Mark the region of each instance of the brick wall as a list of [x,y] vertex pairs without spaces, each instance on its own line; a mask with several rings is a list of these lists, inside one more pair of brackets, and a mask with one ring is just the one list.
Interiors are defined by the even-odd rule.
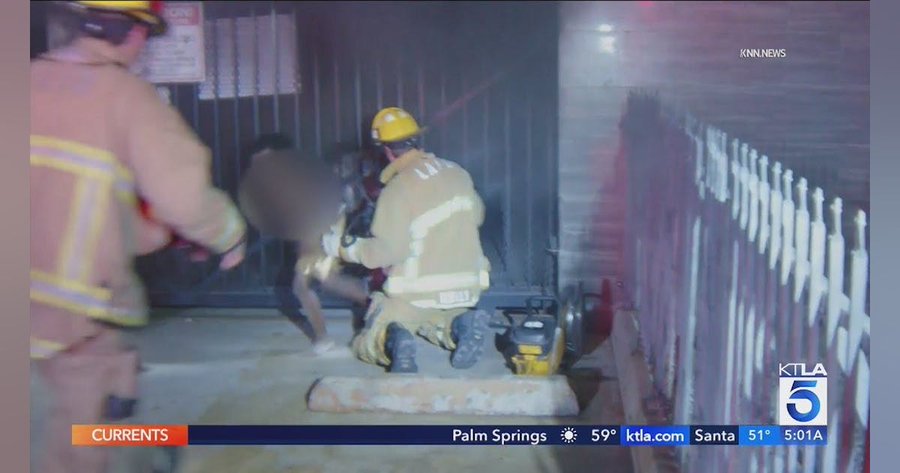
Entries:
[[[823,187],[827,195],[841,195],[847,206],[868,209],[869,178],[868,141],[869,128],[868,3],[855,2],[563,2],[560,15],[559,72],[560,285],[583,279],[595,285],[622,273],[621,248],[624,221],[619,150],[618,123],[627,92],[638,89],[657,91],[667,103],[683,106],[704,122],[713,124],[810,180],[811,185]],[[786,57],[771,59],[739,57],[741,48],[786,49]]]

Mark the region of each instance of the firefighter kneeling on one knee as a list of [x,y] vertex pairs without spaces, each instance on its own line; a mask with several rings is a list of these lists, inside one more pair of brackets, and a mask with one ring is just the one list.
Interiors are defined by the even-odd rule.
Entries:
[[382,147],[390,162],[379,177],[385,186],[377,202],[369,238],[345,238],[335,232],[324,235],[322,242],[325,253],[372,269],[385,267],[388,277],[382,292],[373,293],[366,315],[365,327],[354,339],[352,345],[355,355],[364,362],[387,366],[391,372],[408,373],[417,371],[415,334],[421,336],[430,342],[451,351],[450,361],[453,368],[464,369],[473,366],[482,353],[490,315],[475,308],[483,291],[489,287],[489,264],[481,247],[479,229],[484,219],[484,204],[475,189],[469,173],[457,164],[423,151],[418,144],[422,131],[414,118],[404,110],[392,107],[381,110],[374,118],[371,131],[374,144]]

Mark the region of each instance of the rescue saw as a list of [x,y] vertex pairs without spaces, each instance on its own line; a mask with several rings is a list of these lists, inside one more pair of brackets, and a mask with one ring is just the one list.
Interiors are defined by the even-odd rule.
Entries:
[[583,292],[580,286],[576,289],[567,290],[561,298],[550,296],[535,296],[527,300],[525,314],[512,314],[507,316],[510,321],[508,328],[501,336],[499,342],[500,348],[513,372],[518,375],[533,376],[548,376],[570,367],[580,358],[583,348]]

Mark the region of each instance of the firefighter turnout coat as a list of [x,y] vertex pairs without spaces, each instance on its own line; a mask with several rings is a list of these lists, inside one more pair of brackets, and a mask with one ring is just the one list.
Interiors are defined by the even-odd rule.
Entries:
[[[47,358],[95,333],[95,320],[122,326],[143,326],[147,317],[144,291],[133,269],[133,257],[160,249],[170,242],[170,231],[220,253],[234,247],[244,236],[245,224],[228,196],[210,185],[210,154],[175,109],[162,101],[153,86],[128,72],[113,47],[99,40],[84,38],[65,48],[50,52],[31,64],[30,206],[31,316],[31,358]],[[138,198],[148,202],[156,220],[149,220],[139,212]]]
[[475,307],[483,291],[489,287],[489,264],[483,252],[478,231],[484,219],[484,204],[475,190],[469,173],[457,164],[418,150],[412,150],[399,157],[381,172],[381,181],[386,184],[378,199],[371,229],[372,237],[361,239],[340,251],[344,259],[372,268],[387,268],[388,277],[383,290],[388,297],[402,299],[419,308],[446,309]]

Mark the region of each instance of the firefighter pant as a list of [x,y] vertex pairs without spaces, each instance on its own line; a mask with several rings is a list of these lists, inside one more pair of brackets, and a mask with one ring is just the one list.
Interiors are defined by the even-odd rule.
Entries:
[[402,299],[388,297],[380,292],[374,292],[366,316],[366,326],[354,339],[352,343],[353,353],[362,361],[372,364],[389,365],[390,360],[385,351],[386,331],[390,323],[398,323],[407,330],[424,338],[433,344],[448,350],[456,349],[451,334],[451,324],[454,319],[468,310],[464,308],[454,309],[425,309],[414,306]]
[[71,440],[72,425],[109,423],[104,414],[107,398],[111,395],[127,398],[136,398],[139,359],[136,352],[125,350],[121,344],[118,329],[102,326],[95,335],[48,359],[37,361],[36,366],[50,392],[51,406],[44,429],[44,443],[38,469],[39,473],[106,473],[110,459],[110,449],[103,447],[72,447]]

